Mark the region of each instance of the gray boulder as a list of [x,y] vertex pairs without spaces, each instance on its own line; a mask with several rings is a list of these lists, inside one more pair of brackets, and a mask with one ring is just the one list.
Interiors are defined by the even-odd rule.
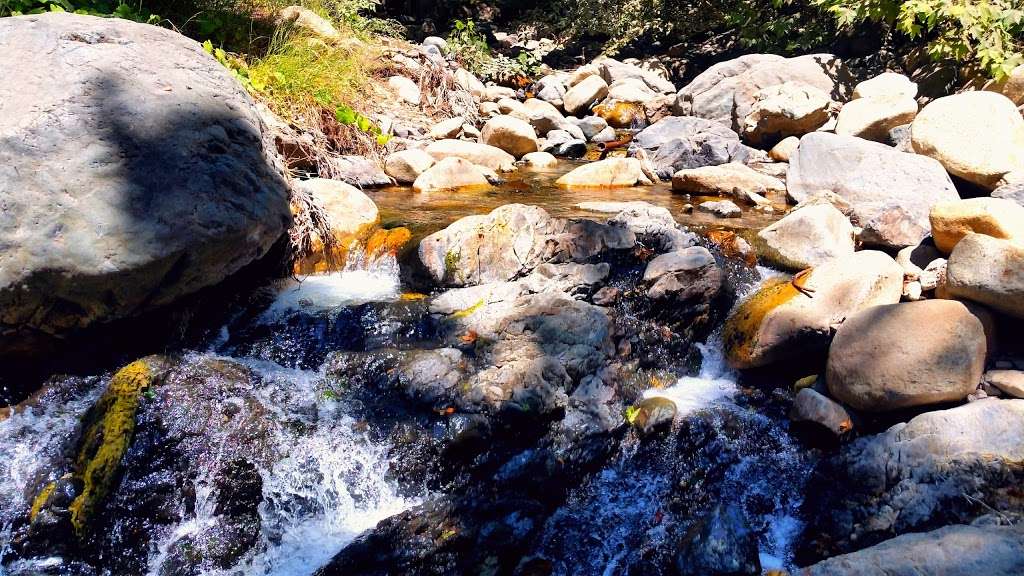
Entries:
[[993,576],[1013,576],[1024,573],[1024,528],[1017,526],[971,525],[954,525],[923,533],[905,534],[863,550],[828,559],[805,569],[800,573],[809,576],[871,576],[882,574],[889,576],[918,576],[922,575],[971,576],[982,574]]
[[100,323],[125,318],[175,302],[181,297],[216,284],[263,255],[284,232],[291,219],[283,169],[251,98],[226,69],[192,40],[167,29],[120,20],[59,13],[0,19],[0,143],[0,352],[31,333],[58,336]]
[[839,455],[822,463],[817,473],[831,480],[810,486],[804,508],[808,522],[798,552],[813,557],[843,553],[867,547],[897,535],[920,531],[947,524],[967,523],[989,513],[1020,513],[1022,509],[1019,496],[1014,495],[1024,476],[1019,464],[1024,458],[1024,400],[1001,400],[989,398],[946,410],[927,412],[890,428],[884,433],[859,439],[843,449]]
[[419,258],[435,282],[442,285],[463,286],[508,281],[532,270],[542,263],[582,262],[607,250],[632,248],[636,241],[635,235],[627,229],[586,220],[575,221],[552,217],[542,208],[511,203],[486,214],[464,217],[446,228],[423,239],[419,246]]
[[817,132],[803,136],[796,152],[791,158],[787,176],[788,194],[799,203],[822,191],[830,191],[848,201],[852,207],[854,220],[863,228],[861,239],[865,244],[889,248],[901,248],[917,244],[930,232],[929,211],[938,202],[957,200],[959,196],[947,173],[938,162],[924,156],[899,152],[888,146],[853,137]]
[[853,254],[855,248],[853,227],[845,215],[830,204],[817,204],[794,210],[778,221],[758,232],[754,242],[759,255],[772,264],[787,269],[797,271],[815,266],[833,258]]
[[631,144],[631,149],[642,149],[647,153],[659,176],[664,179],[668,179],[679,170],[724,164],[735,161],[742,162],[749,157],[748,149],[740,143],[739,136],[730,129],[710,120],[692,117],[667,117],[655,123],[636,134]]
[[991,196],[995,198],[1002,198],[1012,200],[1021,205],[1024,206],[1024,183],[1013,183],[1001,186],[992,192]]
[[673,110],[675,114],[683,116],[695,116],[716,121],[738,132],[742,130],[744,121],[750,113],[760,90],[790,82],[800,82],[823,91],[835,101],[845,101],[849,95],[852,76],[840,60],[831,54],[814,54],[791,58],[765,54],[752,54],[714,65],[698,76],[678,93]]

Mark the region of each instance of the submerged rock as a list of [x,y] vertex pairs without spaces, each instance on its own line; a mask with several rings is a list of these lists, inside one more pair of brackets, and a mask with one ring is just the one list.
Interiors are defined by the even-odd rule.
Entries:
[[652,180],[645,174],[641,161],[635,158],[609,158],[585,164],[560,177],[555,183],[561,186],[570,187],[592,187],[596,188],[625,187],[653,184]]
[[703,519],[688,532],[680,544],[675,563],[679,576],[700,576],[709,575],[752,576],[762,573],[758,553],[757,537],[747,526],[741,509],[734,504],[723,504],[715,508],[709,516]]
[[232,73],[204,52],[201,45],[167,28],[62,12],[0,19],[0,66],[5,76],[0,108],[0,199],[0,231],[0,355],[20,349],[32,337],[65,336],[74,331],[165,307],[203,288],[216,285],[265,254],[284,233],[290,221],[287,184],[273,144],[248,93],[234,80]]

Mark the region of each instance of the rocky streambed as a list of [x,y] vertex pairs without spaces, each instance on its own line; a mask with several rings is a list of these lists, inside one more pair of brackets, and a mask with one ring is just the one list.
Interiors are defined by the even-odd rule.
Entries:
[[[0,196],[10,208],[0,220],[0,258],[0,354],[20,364],[4,373],[6,405],[0,412],[0,574],[221,574],[328,575],[459,574],[1019,574],[1023,568],[1024,389],[1019,334],[1024,211],[1015,200],[1024,122],[1007,94],[973,92],[930,102],[917,115],[916,84],[887,73],[855,84],[837,57],[751,55],[716,65],[680,90],[648,68],[607,59],[541,79],[535,99],[452,70],[486,118],[406,134],[383,163],[382,187],[363,191],[332,178],[291,179],[283,134],[200,46],[166,29],[75,15],[0,18],[0,64],[24,90],[0,100]],[[600,135],[632,139],[596,162],[571,158],[595,151]],[[433,41],[413,51],[419,65],[453,66]],[[20,67],[10,55],[23,45],[52,60],[52,66]],[[1006,146],[956,145],[949,133],[966,130]],[[52,357],[35,372],[19,370],[55,349],[92,363]],[[40,71],[65,70],[70,81],[55,88]],[[71,167],[47,180],[55,154]],[[286,229],[305,250],[288,253]]]

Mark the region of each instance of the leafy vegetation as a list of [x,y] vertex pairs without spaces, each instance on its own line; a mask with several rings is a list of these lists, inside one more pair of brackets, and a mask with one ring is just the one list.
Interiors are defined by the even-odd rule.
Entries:
[[848,28],[864,22],[880,23],[892,27],[912,39],[926,42],[929,54],[935,59],[949,59],[977,64],[991,76],[997,79],[1003,78],[1015,67],[1024,62],[1021,52],[1021,38],[1024,33],[1024,2],[1017,0],[813,0],[814,4],[832,14],[841,27]]
[[69,12],[81,14],[101,16],[114,16],[125,19],[156,24],[161,21],[160,17],[143,8],[141,4],[137,5],[121,1],[105,0],[85,0],[73,2],[66,0],[0,0],[0,16],[35,14],[50,12]]
[[478,30],[473,20],[456,20],[447,39],[449,49],[456,55],[463,67],[485,80],[491,80],[501,83],[509,83],[521,78],[529,78],[535,75],[540,65],[539,59],[530,52],[522,52],[514,59],[504,55],[492,52],[484,34]]

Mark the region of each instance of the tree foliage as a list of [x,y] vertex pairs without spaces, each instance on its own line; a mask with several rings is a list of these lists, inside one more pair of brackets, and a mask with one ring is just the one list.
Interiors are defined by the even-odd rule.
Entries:
[[962,62],[976,63],[991,76],[997,79],[1003,78],[1015,67],[1024,62],[1021,52],[1021,36],[1024,31],[1024,1],[1020,0],[811,0],[818,6],[833,15],[841,27],[850,27],[865,22],[875,22],[891,26],[912,39],[925,42],[929,53],[935,59],[951,59]]

